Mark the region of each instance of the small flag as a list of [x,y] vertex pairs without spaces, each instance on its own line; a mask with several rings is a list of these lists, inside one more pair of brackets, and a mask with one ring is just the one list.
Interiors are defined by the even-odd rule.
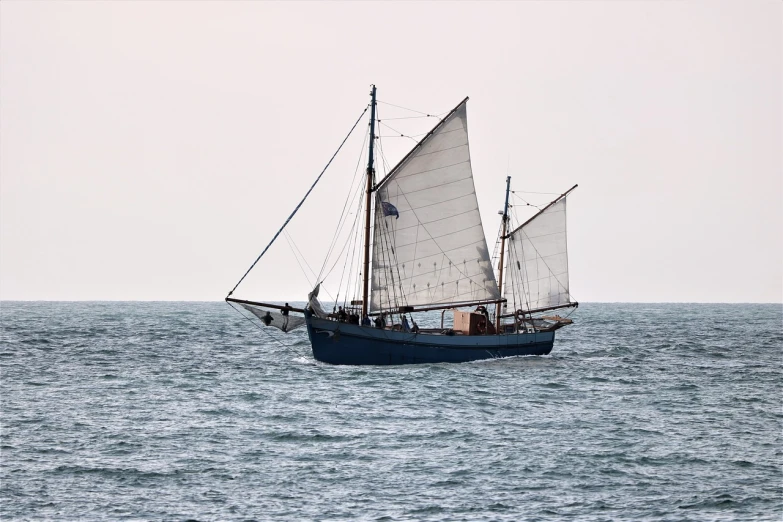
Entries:
[[396,216],[396,219],[399,219],[399,213],[395,206],[388,202],[381,202],[384,217],[385,216]]

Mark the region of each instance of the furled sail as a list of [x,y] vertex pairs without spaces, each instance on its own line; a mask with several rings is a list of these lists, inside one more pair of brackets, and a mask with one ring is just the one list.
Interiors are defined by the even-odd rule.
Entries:
[[315,316],[323,319],[328,317],[327,312],[323,308],[318,298],[321,283],[318,283],[312,291],[308,295],[308,306]]
[[510,234],[504,286],[504,296],[507,300],[507,307],[514,306],[514,310],[534,310],[570,304],[566,226],[566,197],[563,196],[519,228]]
[[429,134],[415,148],[382,182],[377,189],[372,262],[372,278],[370,309],[376,311],[395,309],[402,305],[458,304],[499,298],[499,292],[493,271],[480,216],[471,169],[466,112],[466,99]]

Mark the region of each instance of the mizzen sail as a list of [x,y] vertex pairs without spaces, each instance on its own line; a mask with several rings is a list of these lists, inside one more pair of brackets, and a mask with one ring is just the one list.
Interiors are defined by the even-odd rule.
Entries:
[[567,244],[566,213],[566,197],[562,196],[537,215],[509,235],[508,254],[504,284],[504,296],[507,300],[507,307],[514,306],[514,310],[535,310],[570,305]]
[[435,128],[376,188],[375,223],[372,250],[372,277],[370,307],[372,311],[391,310],[403,305],[415,306],[439,304],[455,304],[500,298],[486,242],[474,186],[469,149],[466,109],[467,98]]

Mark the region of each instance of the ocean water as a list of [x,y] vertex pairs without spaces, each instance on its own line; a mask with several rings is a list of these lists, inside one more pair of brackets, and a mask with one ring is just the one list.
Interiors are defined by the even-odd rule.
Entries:
[[1,438],[0,453],[0,520],[564,520],[781,520],[783,514],[783,310],[780,305],[584,304],[572,316],[576,324],[560,331],[552,355],[468,363],[385,367],[335,367],[313,361],[305,333],[263,332],[223,303],[4,303],[0,303]]

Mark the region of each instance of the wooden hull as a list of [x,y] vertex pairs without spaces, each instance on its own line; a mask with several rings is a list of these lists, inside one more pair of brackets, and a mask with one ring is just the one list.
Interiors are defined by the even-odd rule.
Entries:
[[417,333],[386,330],[320,319],[306,312],[307,328],[314,356],[317,360],[331,364],[350,365],[389,365],[472,361],[524,355],[545,355],[551,353],[555,335],[554,331],[546,332],[479,336],[445,335],[421,332]]

